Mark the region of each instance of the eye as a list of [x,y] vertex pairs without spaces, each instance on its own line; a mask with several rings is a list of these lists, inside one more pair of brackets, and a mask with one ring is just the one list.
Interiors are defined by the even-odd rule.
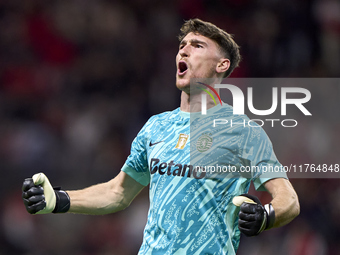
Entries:
[[179,49],[183,49],[184,48],[184,44],[181,44],[179,47]]
[[196,44],[195,47],[198,48],[202,48],[204,47],[200,44]]

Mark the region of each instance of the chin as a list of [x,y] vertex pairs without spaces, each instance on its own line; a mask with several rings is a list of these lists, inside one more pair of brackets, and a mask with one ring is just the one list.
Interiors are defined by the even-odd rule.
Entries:
[[190,90],[190,79],[179,79],[177,78],[176,82],[176,86],[179,90],[183,91]]

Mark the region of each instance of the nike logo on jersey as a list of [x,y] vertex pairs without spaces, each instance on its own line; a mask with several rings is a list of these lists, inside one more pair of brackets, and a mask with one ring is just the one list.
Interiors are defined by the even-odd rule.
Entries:
[[150,147],[154,146],[154,145],[164,142],[162,141],[161,141],[153,143],[150,141],[149,146]]

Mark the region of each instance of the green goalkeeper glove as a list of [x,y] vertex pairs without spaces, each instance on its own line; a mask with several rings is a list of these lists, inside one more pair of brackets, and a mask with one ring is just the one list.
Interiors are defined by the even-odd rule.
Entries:
[[243,194],[233,198],[233,204],[240,207],[238,225],[241,232],[247,236],[255,236],[259,234],[263,231],[272,227],[273,227],[275,219],[275,212],[271,204],[267,204],[263,207],[258,197],[247,194]]
[[32,214],[62,213],[64,213],[68,211],[70,207],[70,198],[66,192],[57,188],[52,188],[51,184],[45,174],[41,173],[37,173],[32,178],[28,178],[24,180],[22,188],[22,198],[27,211]]

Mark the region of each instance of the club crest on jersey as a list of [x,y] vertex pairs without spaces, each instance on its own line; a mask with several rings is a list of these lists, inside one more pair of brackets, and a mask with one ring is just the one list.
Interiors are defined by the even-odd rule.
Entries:
[[212,134],[206,133],[204,134],[202,134],[198,139],[196,143],[196,149],[201,153],[206,151],[210,149],[212,145],[213,141],[213,139],[210,135]]
[[185,146],[189,137],[190,136],[186,134],[182,134],[182,132],[179,136],[179,138],[177,143],[175,147],[175,148],[180,149],[184,149]]

